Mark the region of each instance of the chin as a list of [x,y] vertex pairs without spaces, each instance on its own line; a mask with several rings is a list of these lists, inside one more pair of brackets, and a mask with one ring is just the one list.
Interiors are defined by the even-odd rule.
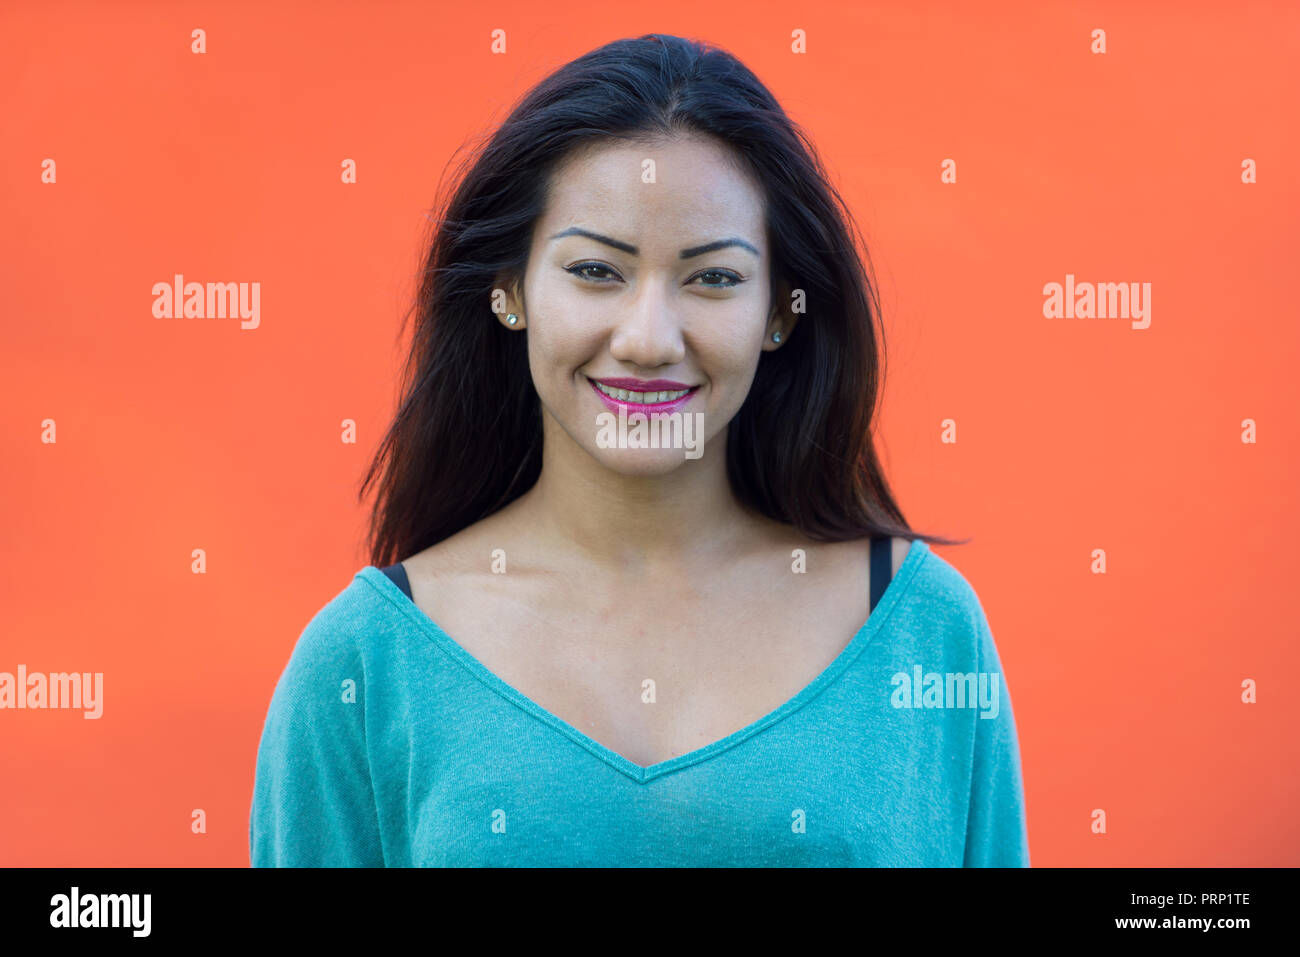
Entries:
[[[696,449],[670,448],[603,448],[595,447],[587,450],[605,469],[623,476],[652,478],[666,475],[686,465],[700,461],[697,452],[704,452],[703,447]],[[688,451],[695,458],[687,458]]]

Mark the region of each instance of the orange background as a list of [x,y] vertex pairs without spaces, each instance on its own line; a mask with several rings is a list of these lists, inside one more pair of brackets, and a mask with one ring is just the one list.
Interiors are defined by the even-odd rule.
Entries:
[[[367,562],[357,484],[394,407],[398,320],[412,293],[425,213],[456,147],[501,121],[515,98],[557,66],[609,40],[654,31],[709,39],[741,57],[812,136],[865,232],[884,299],[890,355],[880,445],[903,510],[917,528],[975,540],[939,550],[977,589],[995,634],[1018,717],[1033,865],[1300,865],[1297,781],[1297,469],[1297,110],[1300,16],[1294,4],[981,4],[658,2],[643,10],[602,3],[8,3],[0,10],[3,357],[0,671],[104,671],[104,717],[90,722],[75,711],[0,711],[0,863],[11,865],[245,865],[255,750],[274,685],[304,624]],[[241,331],[237,320],[154,319],[151,286],[179,272],[196,281],[262,282],[261,328]],[[1126,319],[1044,319],[1042,286],[1069,273],[1081,282],[1151,282],[1151,328],[1134,331]],[[207,549],[208,574],[191,574],[191,549]],[[1091,549],[1107,550],[1108,574],[1090,573]],[[339,441],[343,418],[358,421],[358,445]],[[1242,679],[1258,681],[1258,704],[1240,703]],[[1107,810],[1108,834],[1090,832],[1092,809]],[[342,159],[357,160],[358,183],[340,183]],[[807,55],[789,51],[794,28],[808,31]],[[490,53],[492,29],[507,30],[507,54]],[[958,422],[957,445],[938,441],[945,418]],[[1241,183],[1242,159],[1258,162],[1258,184]],[[57,420],[57,445],[39,441],[44,418]],[[207,30],[207,53],[189,52],[193,28]],[[1090,53],[1092,29],[1106,30],[1108,53]],[[1258,444],[1241,443],[1244,418],[1258,422]],[[191,834],[192,809],[207,811],[207,833]],[[43,159],[57,160],[57,184],[41,183]],[[938,178],[945,158],[957,161],[955,186]]]

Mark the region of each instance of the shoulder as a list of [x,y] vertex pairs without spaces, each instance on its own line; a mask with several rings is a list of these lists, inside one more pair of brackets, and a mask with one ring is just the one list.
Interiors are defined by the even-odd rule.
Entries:
[[916,546],[920,553],[912,569],[907,590],[913,602],[926,605],[928,615],[933,619],[947,621],[970,622],[983,611],[980,600],[972,584],[954,564],[936,552],[925,541],[918,541]]
[[919,636],[925,635],[930,643],[942,646],[944,656],[973,664],[981,660],[988,664],[997,661],[997,652],[983,603],[972,583],[955,563],[933,551],[926,542],[918,542],[919,555],[908,571],[901,597],[899,613],[906,617],[910,631]]
[[329,741],[340,752],[360,747],[365,734],[363,721],[365,660],[362,645],[375,618],[376,601],[373,587],[362,579],[363,569],[344,587],[334,594],[308,621],[299,634],[275,684],[264,725],[259,756],[259,774],[268,778],[283,773],[272,766],[292,755],[316,754],[316,742]]
[[336,690],[341,681],[351,678],[359,685],[367,645],[384,632],[383,623],[392,619],[392,607],[370,576],[382,576],[382,572],[368,566],[357,571],[346,585],[338,590],[314,612],[299,632],[277,686],[283,693],[299,697],[325,684]]
[[383,602],[374,585],[374,576],[384,574],[376,568],[367,566],[354,573],[350,581],[330,597],[309,619],[298,642],[314,652],[337,653],[356,646],[358,638],[366,633],[373,626],[376,615],[382,610]]

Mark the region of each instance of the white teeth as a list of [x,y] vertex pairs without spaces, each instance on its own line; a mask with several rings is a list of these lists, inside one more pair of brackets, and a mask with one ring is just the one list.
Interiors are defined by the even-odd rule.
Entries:
[[638,404],[653,404],[676,400],[687,394],[691,390],[647,392],[638,392],[608,387],[596,381],[597,388],[606,395],[621,401]]

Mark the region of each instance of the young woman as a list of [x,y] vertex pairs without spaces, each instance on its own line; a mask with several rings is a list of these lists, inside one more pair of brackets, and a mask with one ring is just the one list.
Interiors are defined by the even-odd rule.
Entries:
[[[725,52],[669,35],[613,42],[565,66],[527,95],[463,173],[431,240],[400,407],[362,489],[378,479],[370,560],[307,625],[275,690],[260,745],[250,826],[253,865],[459,866],[1028,865],[1016,726],[993,639],[977,596],[959,573],[906,524],[874,455],[871,432],[879,383],[878,304],[848,214],[803,135],[749,70]],[[632,436],[649,422],[665,425],[654,444]]]

